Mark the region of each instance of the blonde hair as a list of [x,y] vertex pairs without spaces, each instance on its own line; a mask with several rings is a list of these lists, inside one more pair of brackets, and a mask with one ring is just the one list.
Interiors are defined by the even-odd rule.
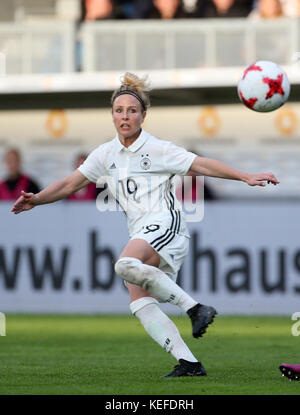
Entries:
[[150,83],[147,76],[140,78],[136,75],[127,71],[121,79],[121,86],[114,91],[111,98],[111,104],[113,105],[115,99],[120,95],[128,93],[134,96],[138,99],[145,112],[150,105],[149,93],[151,89],[150,87]]

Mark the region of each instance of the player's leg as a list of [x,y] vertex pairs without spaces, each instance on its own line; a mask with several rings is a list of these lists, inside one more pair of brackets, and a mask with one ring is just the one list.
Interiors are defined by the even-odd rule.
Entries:
[[171,373],[166,376],[168,377],[191,376],[203,376],[207,374],[201,363],[197,360],[183,340],[176,326],[170,318],[160,309],[158,301],[149,293],[139,286],[125,282],[130,295],[130,308],[132,313],[138,318],[148,334],[167,352],[171,353],[173,356],[179,363]]
[[140,239],[133,239],[127,244],[115,266],[116,271],[123,279],[129,283],[140,286],[144,290],[152,294],[152,296],[156,297],[163,302],[168,302],[177,305],[187,313],[191,319],[194,337],[201,337],[204,333],[207,327],[213,320],[216,313],[215,309],[198,303],[183,290],[163,272],[158,268],[160,261],[160,256],[147,241]]
[[130,308],[132,313],[138,318],[149,335],[165,350],[173,355],[177,361],[182,358],[191,362],[197,362],[197,360],[188,348],[182,339],[176,326],[161,309],[157,300],[146,291],[138,286],[128,283],[126,283],[130,296]]
[[152,247],[149,243],[142,239],[134,239],[128,242],[115,266],[116,273],[129,283],[137,285],[149,292],[163,302],[169,302],[178,306],[186,312],[198,303],[186,293],[174,282],[158,268],[160,261],[160,256]]

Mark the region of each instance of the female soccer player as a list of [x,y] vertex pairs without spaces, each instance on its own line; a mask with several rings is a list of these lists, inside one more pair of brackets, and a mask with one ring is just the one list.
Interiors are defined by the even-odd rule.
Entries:
[[53,183],[37,194],[23,192],[11,210],[16,214],[31,209],[36,206],[53,202],[67,197],[90,183],[105,179],[111,192],[125,212],[129,229],[130,239],[115,265],[116,273],[124,279],[130,295],[130,308],[152,338],[180,362],[167,377],[190,376],[205,376],[207,371],[192,353],[182,339],[176,326],[159,307],[159,302],[169,302],[180,307],[191,319],[193,337],[200,338],[217,313],[213,307],[200,304],[179,287],[176,283],[177,274],[188,251],[189,235],[180,207],[175,195],[174,176],[190,173],[243,181],[251,186],[264,186],[268,183],[279,184],[272,173],[249,174],[238,171],[218,161],[198,156],[169,142],[153,137],[141,127],[146,116],[149,105],[148,87],[147,80],[138,78],[135,74],[125,73],[122,84],[112,95],[112,117],[117,133],[116,137],[95,149],[81,166],[65,179]]

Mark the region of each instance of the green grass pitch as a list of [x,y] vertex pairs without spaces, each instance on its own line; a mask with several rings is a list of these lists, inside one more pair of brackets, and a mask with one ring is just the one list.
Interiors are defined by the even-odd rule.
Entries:
[[197,340],[192,338],[189,318],[182,316],[172,317],[185,340],[193,352],[203,363],[208,373],[208,377],[190,378],[161,379],[160,376],[170,372],[176,363],[175,359],[164,351],[147,335],[137,319],[132,316],[117,316],[95,315],[89,316],[35,315],[6,315],[6,336],[0,337],[1,368],[0,373],[0,394],[52,394],[143,395],[159,394],[176,395],[207,395],[300,394],[300,382],[292,382],[282,377],[278,367],[280,363],[300,363],[300,337],[294,337],[291,333],[292,320],[288,317],[264,317],[218,316],[203,338]]

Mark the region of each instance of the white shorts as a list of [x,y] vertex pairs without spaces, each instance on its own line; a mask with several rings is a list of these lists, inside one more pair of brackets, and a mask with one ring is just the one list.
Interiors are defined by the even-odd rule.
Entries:
[[160,263],[159,268],[173,280],[176,282],[178,272],[188,252],[189,246],[189,237],[184,235],[178,234],[173,232],[168,229],[158,225],[145,225],[141,231],[133,235],[130,240],[137,239],[143,239],[151,245],[160,256]]

